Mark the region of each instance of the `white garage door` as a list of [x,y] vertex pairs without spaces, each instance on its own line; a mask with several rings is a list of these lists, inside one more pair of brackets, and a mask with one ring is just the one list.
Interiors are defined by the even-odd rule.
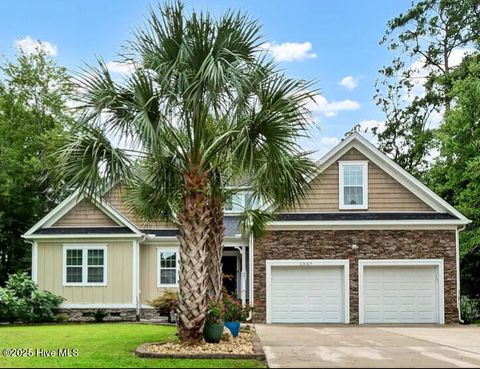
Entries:
[[438,289],[437,266],[364,266],[363,289],[364,323],[439,323],[438,304]]
[[291,266],[272,266],[271,273],[270,309],[271,315],[270,322],[275,323],[340,323],[344,321],[344,271],[343,266],[311,266],[307,267]]

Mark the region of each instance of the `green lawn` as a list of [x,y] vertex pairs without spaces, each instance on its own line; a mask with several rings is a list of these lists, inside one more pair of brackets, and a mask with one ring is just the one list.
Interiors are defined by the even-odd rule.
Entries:
[[[120,323],[110,324],[52,325],[42,326],[24,326],[12,327],[6,326],[0,327],[0,367],[85,367],[89,368],[98,367],[142,367],[147,368],[178,367],[197,367],[205,368],[228,367],[234,368],[241,367],[265,367],[263,362],[252,360],[215,360],[171,359],[147,359],[137,358],[133,352],[136,347],[145,342],[155,342],[175,340],[175,328],[155,325]],[[78,349],[79,357],[25,357],[21,358],[5,357],[2,353],[4,349],[15,349],[44,349],[48,350],[69,349]]]

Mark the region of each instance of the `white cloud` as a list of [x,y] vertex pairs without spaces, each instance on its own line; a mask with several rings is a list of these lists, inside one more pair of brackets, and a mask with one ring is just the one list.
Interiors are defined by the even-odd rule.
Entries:
[[301,145],[304,150],[309,151],[313,151],[312,155],[312,159],[317,160],[319,159],[334,147],[340,143],[340,139],[336,137],[332,136],[331,137],[325,136],[320,137],[313,137],[307,138],[301,141]]
[[53,56],[57,55],[58,49],[56,45],[47,41],[35,40],[30,37],[31,36],[26,36],[25,38],[15,41],[14,46],[20,51],[30,55],[37,52],[42,51],[49,55]]
[[333,101],[329,102],[326,98],[320,95],[316,95],[313,102],[308,103],[307,107],[312,111],[314,115],[323,115],[327,117],[332,117],[336,115],[341,111],[352,110],[356,110],[360,108],[360,104],[358,102],[348,99],[340,101]]
[[359,79],[352,76],[346,76],[339,81],[339,85],[340,85],[348,89],[348,90],[352,90],[358,86],[358,81]]
[[106,65],[110,72],[112,73],[125,74],[129,74],[133,72],[134,70],[134,66],[133,64],[128,62],[123,62],[111,61],[106,64]]
[[[412,74],[411,82],[413,86],[410,91],[405,91],[401,98],[407,102],[412,102],[417,97],[424,97],[426,92],[424,85],[428,76],[429,76],[431,72],[440,73],[439,69],[433,66],[426,66],[426,61],[424,57],[421,57],[410,66]],[[454,49],[449,56],[449,65],[452,69],[460,64],[465,56],[475,51],[476,49],[468,47]]]
[[373,128],[377,128],[379,132],[382,132],[385,128],[385,121],[373,120],[364,120],[359,123],[360,131],[363,132],[372,132]]
[[312,44],[309,42],[300,43],[290,42],[280,44],[272,43],[264,43],[261,48],[269,52],[277,62],[287,62],[300,61],[311,58],[316,58],[317,56],[315,53],[311,52],[312,48]]

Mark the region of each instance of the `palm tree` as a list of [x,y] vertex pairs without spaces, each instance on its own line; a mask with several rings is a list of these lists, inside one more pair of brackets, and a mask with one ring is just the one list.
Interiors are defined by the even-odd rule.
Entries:
[[312,96],[310,83],[288,78],[272,63],[267,61],[261,47],[262,40],[258,23],[239,13],[229,12],[217,19],[206,13],[185,13],[181,3],[174,3],[152,10],[146,27],[137,30],[134,38],[121,54],[122,62],[131,66],[133,72],[121,80],[113,79],[106,65],[100,58],[97,66],[85,68],[78,79],[78,126],[68,143],[59,154],[59,167],[65,186],[79,188],[89,194],[102,194],[118,182],[126,183],[130,207],[147,219],[172,219],[179,227],[180,255],[178,322],[179,337],[182,342],[196,343],[202,340],[202,330],[206,315],[207,289],[216,296],[221,288],[221,253],[223,245],[223,204],[231,193],[227,183],[241,183],[251,189],[255,197],[282,206],[292,204],[304,195],[308,184],[307,177],[315,168],[296,142],[306,134],[312,116],[306,107]]

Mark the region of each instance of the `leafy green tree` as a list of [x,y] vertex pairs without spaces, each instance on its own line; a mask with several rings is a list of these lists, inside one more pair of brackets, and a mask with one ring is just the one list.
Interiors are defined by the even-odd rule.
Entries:
[[[428,175],[428,179],[432,188],[449,202],[455,206],[472,221],[461,234],[461,256],[463,260],[466,256],[473,262],[478,262],[478,258],[471,255],[480,255],[480,54],[476,54],[464,59],[462,63],[448,78],[447,83],[452,86],[451,91],[452,107],[446,114],[444,122],[438,131],[437,136],[439,143],[439,158]],[[477,268],[477,275],[472,275],[470,266],[465,265],[462,269],[462,277],[469,273],[468,278],[462,278],[464,288],[468,291],[480,276]],[[476,291],[480,293],[477,282]]]
[[[139,29],[124,52],[122,62],[132,65],[133,73],[121,81],[114,81],[104,63],[87,70],[87,77],[80,79],[80,110],[82,114],[79,124],[82,129],[62,151],[60,171],[68,177],[67,185],[99,194],[121,181],[127,184],[131,207],[145,218],[168,218],[176,223],[180,231],[180,269],[178,307],[179,338],[184,342],[195,343],[202,340],[202,330],[206,316],[209,260],[218,268],[219,245],[209,247],[212,232],[221,232],[215,243],[223,239],[223,227],[220,222],[212,226],[212,217],[223,217],[223,203],[227,197],[226,183],[242,183],[245,177],[255,196],[279,205],[293,204],[308,188],[307,176],[315,169],[296,142],[304,135],[312,117],[306,106],[312,96],[309,83],[285,77],[275,65],[266,61],[260,47],[262,41],[258,24],[243,14],[231,12],[214,19],[208,12],[186,14],[181,3],[175,3],[151,12],[146,30]],[[129,141],[129,148],[123,148],[112,144],[111,136]]]
[[391,64],[380,70],[381,78],[377,81],[375,91],[375,101],[385,115],[385,124],[372,130],[378,141],[380,149],[395,159],[399,165],[419,176],[428,169],[430,151],[433,145],[433,130],[441,119],[442,114],[449,109],[451,103],[450,84],[438,83],[438,79],[449,75],[455,67],[452,63],[453,59],[458,59],[459,55],[479,40],[480,30],[480,3],[475,0],[422,0],[413,3],[408,10],[389,21],[385,35],[381,41],[396,55]]
[[51,181],[45,175],[53,163],[49,158],[49,153],[53,152],[64,140],[64,128],[72,120],[67,114],[65,99],[71,90],[71,85],[64,69],[56,65],[52,58],[40,51],[32,54],[20,53],[14,62],[5,61],[0,67],[0,195],[0,285],[4,285],[8,274],[20,271],[28,271],[30,267],[30,246],[20,237],[23,233],[51,209],[57,200]]

